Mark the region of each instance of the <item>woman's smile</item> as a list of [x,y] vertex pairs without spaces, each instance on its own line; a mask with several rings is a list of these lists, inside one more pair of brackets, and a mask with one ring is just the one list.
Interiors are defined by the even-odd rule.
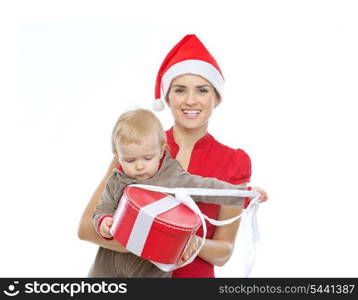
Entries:
[[182,109],[183,115],[184,113],[185,118],[190,119],[190,120],[198,118],[200,113],[201,113],[201,110],[197,109]]

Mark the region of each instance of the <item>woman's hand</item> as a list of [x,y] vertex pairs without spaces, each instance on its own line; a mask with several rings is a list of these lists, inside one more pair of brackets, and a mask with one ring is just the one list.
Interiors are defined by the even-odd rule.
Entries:
[[102,221],[101,225],[100,226],[100,233],[103,237],[108,238],[112,238],[112,236],[110,232],[110,229],[113,223],[113,218],[111,217],[105,217]]
[[268,200],[268,196],[265,190],[259,187],[253,187],[252,190],[257,192],[261,194],[260,197],[260,202],[264,202]]
[[194,234],[195,235],[192,235],[178,263],[176,264],[180,265],[184,264],[197,250],[201,244],[202,242],[202,238]]

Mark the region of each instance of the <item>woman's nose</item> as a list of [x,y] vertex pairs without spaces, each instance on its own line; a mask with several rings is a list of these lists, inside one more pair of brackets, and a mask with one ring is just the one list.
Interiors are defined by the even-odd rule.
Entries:
[[196,100],[196,95],[194,91],[189,91],[187,94],[187,96],[185,100],[186,104],[191,105],[196,103],[197,99]]

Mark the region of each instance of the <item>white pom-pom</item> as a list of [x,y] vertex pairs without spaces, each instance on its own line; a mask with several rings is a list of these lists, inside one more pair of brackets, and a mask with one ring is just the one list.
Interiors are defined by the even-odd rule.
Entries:
[[160,99],[155,99],[152,103],[152,108],[156,111],[162,111],[164,108],[164,102]]

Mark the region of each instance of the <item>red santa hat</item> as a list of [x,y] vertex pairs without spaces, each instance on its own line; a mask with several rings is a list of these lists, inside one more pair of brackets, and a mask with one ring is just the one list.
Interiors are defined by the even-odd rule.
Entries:
[[222,99],[224,80],[222,73],[216,61],[203,44],[193,33],[185,36],[182,40],[180,40],[166,56],[161,66],[157,75],[155,89],[155,99],[153,103],[153,109],[159,111],[164,109],[164,103],[161,99],[161,88],[163,93],[163,98],[165,98],[171,83],[173,79],[180,75],[189,74],[200,75],[211,83],[219,94],[221,99]]

